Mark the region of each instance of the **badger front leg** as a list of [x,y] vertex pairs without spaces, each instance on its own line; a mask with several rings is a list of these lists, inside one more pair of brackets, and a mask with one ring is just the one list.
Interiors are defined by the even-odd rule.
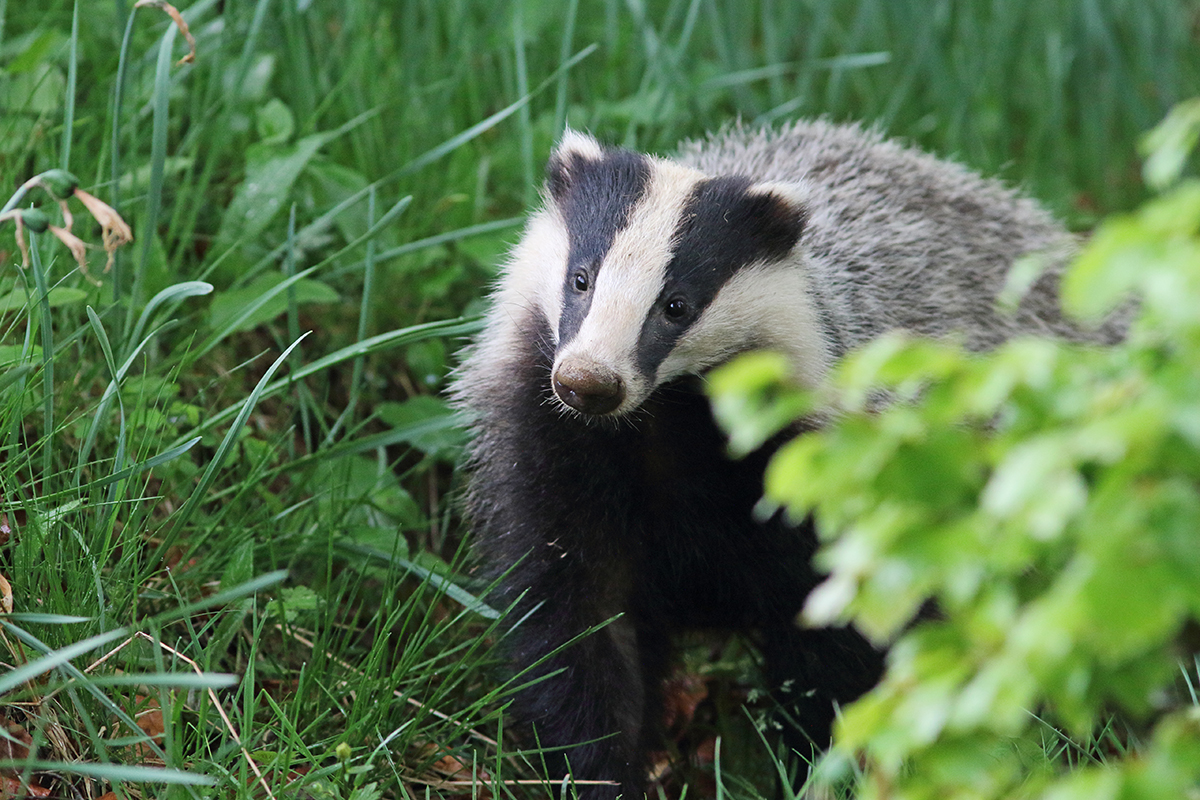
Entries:
[[617,785],[580,784],[577,789],[581,797],[594,798],[630,797],[644,784],[645,768],[640,750],[646,694],[635,654],[626,647],[629,623],[619,620],[552,657],[539,671],[547,675],[546,679],[524,690],[518,713],[531,727],[539,747],[556,749],[544,755],[547,778],[555,782],[568,774],[578,781],[613,781]]
[[554,750],[530,760],[544,759],[547,779],[557,782],[569,773],[575,781],[606,781],[612,783],[576,785],[580,798],[603,800],[623,795],[628,800],[641,796],[645,784],[647,721],[659,704],[656,688],[659,676],[642,644],[646,638],[629,615],[621,615],[591,633],[579,635],[607,620],[592,603],[584,601],[577,589],[559,584],[556,592],[541,596],[543,604],[518,621],[509,634],[519,684],[528,684],[515,696],[514,715],[531,730],[537,747]]

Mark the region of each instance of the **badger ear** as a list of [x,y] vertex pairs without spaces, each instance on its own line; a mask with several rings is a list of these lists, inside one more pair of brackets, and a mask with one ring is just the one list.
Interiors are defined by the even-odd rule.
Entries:
[[763,182],[752,185],[746,192],[744,201],[747,205],[744,219],[751,228],[747,233],[769,251],[780,256],[785,255],[799,242],[804,232],[809,216],[808,193],[805,187],[799,183],[776,182]]
[[552,198],[559,202],[568,194],[574,182],[579,161],[597,161],[603,158],[603,148],[592,136],[567,128],[564,132],[563,136],[549,160],[547,167],[546,186]]

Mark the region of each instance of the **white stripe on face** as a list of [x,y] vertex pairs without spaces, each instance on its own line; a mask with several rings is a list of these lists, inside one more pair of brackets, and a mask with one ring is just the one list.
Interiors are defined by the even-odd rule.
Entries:
[[753,265],[742,269],[720,289],[716,296],[659,367],[655,381],[660,384],[685,374],[695,374],[717,365],[739,352],[760,347],[780,350],[790,359],[795,379],[808,388],[817,387],[827,371],[830,357],[821,334],[817,311],[807,286],[807,271],[800,263],[790,262]]
[[602,367],[617,373],[625,385],[626,397],[614,413],[619,414],[632,410],[642,403],[653,388],[652,376],[641,376],[637,366],[637,348],[643,323],[663,287],[666,268],[672,257],[673,240],[684,207],[695,186],[703,177],[699,172],[655,159],[649,186],[626,227],[617,233],[596,277],[589,311],[577,333],[557,355],[555,369],[566,363]]

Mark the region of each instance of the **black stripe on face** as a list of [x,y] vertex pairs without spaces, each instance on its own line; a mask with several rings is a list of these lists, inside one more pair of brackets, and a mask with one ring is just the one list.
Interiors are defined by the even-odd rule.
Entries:
[[565,221],[568,233],[569,251],[559,329],[560,347],[576,335],[590,307],[597,275],[617,233],[627,226],[632,210],[645,192],[650,176],[650,162],[645,156],[622,150],[606,150],[598,161],[575,153],[556,153],[549,163],[547,186]]
[[724,285],[741,269],[756,262],[779,260],[788,254],[800,238],[807,218],[807,210],[793,199],[764,189],[751,191],[752,181],[741,177],[725,177],[705,180],[697,184],[687,202],[674,238],[673,256],[667,267],[664,287],[643,325],[638,344],[638,365],[643,374],[652,380],[659,366]]

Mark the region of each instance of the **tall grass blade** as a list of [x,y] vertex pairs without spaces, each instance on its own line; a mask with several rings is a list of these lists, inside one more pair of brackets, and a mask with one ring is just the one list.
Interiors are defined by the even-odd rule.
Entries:
[[274,298],[286,292],[299,281],[304,279],[316,272],[318,267],[314,266],[293,275],[267,290],[224,323],[219,329],[215,331],[200,345],[190,355],[191,360],[197,360],[209,352],[221,342],[240,327],[243,322]]
[[557,81],[558,77],[598,49],[599,45],[594,43],[579,52],[563,64],[529,93],[500,110],[411,161],[399,170],[397,175],[405,175],[415,173],[494,127],[525,106],[535,97]]
[[[92,636],[57,650],[53,650],[34,660],[17,666],[0,676],[0,695],[15,691],[23,684],[64,665],[79,656],[93,651],[109,643],[128,636],[130,632],[124,628],[117,628],[106,632]],[[0,624],[15,633],[20,629],[1,618]]]
[[[517,123],[524,180],[524,199],[526,207],[532,204],[536,190],[534,178],[533,149],[533,136],[530,115],[529,104],[525,103],[518,110]],[[518,98],[528,96],[528,74],[526,62],[525,43],[524,10],[523,0],[514,0],[513,4],[512,29]]]
[[[81,490],[97,489],[105,487],[154,468],[170,461],[185,453],[193,447],[200,441],[201,437],[196,436],[170,448],[155,456],[97,479],[82,486]],[[50,495],[47,497],[57,497],[57,495]]]
[[467,319],[457,319],[426,323],[392,331],[354,343],[313,361],[296,371],[294,376],[264,386],[261,382],[256,389],[256,394],[207,418],[190,432],[194,435],[221,424],[232,415],[249,413],[245,410],[254,404],[250,401],[259,397],[270,397],[290,386],[292,380],[299,380],[361,355],[367,355],[406,345],[429,338],[441,336],[446,337],[466,336],[481,330],[482,322],[477,318]]
[[[508,218],[478,224],[411,242],[386,250],[376,256],[377,262],[383,262],[421,250],[510,227],[515,227],[523,222],[523,218]],[[356,269],[364,263],[360,262],[349,269]]]
[[[294,385],[296,401],[300,410],[302,438],[306,448],[311,448],[314,443],[312,432],[312,413],[305,385],[302,381],[296,381]],[[287,235],[288,248],[285,254],[283,269],[285,276],[292,277],[295,273],[295,243],[296,207],[293,203],[289,212]],[[299,315],[295,285],[291,284],[287,290],[287,304],[286,315],[289,340],[296,341],[299,337]],[[294,439],[289,437],[288,441],[289,455],[294,458]],[[295,371],[302,364],[297,353],[291,372]]]
[[[563,70],[558,74],[555,103],[555,110],[553,134],[556,138],[562,135],[566,125],[567,104],[569,81],[569,71]],[[564,63],[569,60],[574,37],[575,28],[578,11],[579,0],[568,0],[559,53],[559,62]]]
[[174,544],[202,502],[206,500],[207,492],[236,442],[249,416],[263,395],[276,371],[286,362],[291,354],[309,334],[305,333],[288,347],[267,370],[247,399],[240,404],[240,409],[236,418],[207,465],[197,484],[182,507],[172,516],[169,529],[163,536],[157,548],[156,557],[150,560],[153,564]]
[[[373,298],[376,260],[376,241],[372,239],[367,242],[364,264],[363,286],[359,304],[359,315],[356,340],[361,341],[366,338],[370,320],[370,311]],[[353,420],[361,391],[366,359],[363,354],[354,358],[349,389],[349,397],[346,407],[326,434],[324,443],[327,445],[334,441],[341,428]],[[369,229],[375,227],[376,205],[376,192],[373,188],[368,195],[367,220]]]
[[343,542],[338,545],[342,550],[363,555],[391,564],[416,575],[442,593],[459,603],[467,609],[486,619],[495,620],[500,618],[501,612],[483,601],[457,584],[440,575],[407,559],[372,548],[350,542]]
[[153,618],[156,624],[163,626],[177,620],[186,618],[199,612],[229,604],[236,600],[250,597],[261,591],[281,583],[288,578],[288,570],[275,570],[231,587],[157,615]]
[[[72,15],[71,32],[68,49],[68,68],[67,83],[64,98],[64,115],[61,154],[59,164],[61,169],[69,171],[75,114],[78,65],[79,21],[80,0],[75,0]],[[3,18],[4,10],[0,7],[0,19]]]
[[168,287],[157,293],[149,302],[142,311],[129,338],[129,342],[138,342],[141,338],[146,326],[159,306],[169,303],[177,304],[185,299],[210,294],[213,290],[213,285],[202,281],[185,281]]
[[[109,203],[119,214],[121,207],[119,190],[122,164],[121,157],[122,108],[126,77],[129,61],[133,27],[137,12],[136,6],[130,12],[126,20],[118,57],[118,65],[114,85],[112,107],[112,127],[110,145],[111,152],[110,169]],[[122,265],[122,254],[119,250],[114,256],[111,274],[114,302],[119,302],[122,296],[124,279]]]
[[216,781],[211,777],[194,772],[162,767],[152,767],[111,763],[111,764],[79,762],[58,762],[39,760],[17,761],[0,761],[0,770],[13,769],[33,769],[65,774],[72,774],[121,783],[158,783],[200,786],[215,785]]
[[173,62],[173,46],[178,29],[175,25],[169,25],[160,44],[156,63],[152,107],[152,124],[149,186],[146,201],[145,223],[141,232],[141,253],[134,279],[124,329],[132,327],[135,309],[141,306],[144,283],[157,233],[158,218],[161,210],[169,117],[171,74]]
[[221,673],[163,672],[143,674],[119,674],[94,676],[89,679],[92,686],[160,686],[193,689],[220,689],[237,685],[240,679],[237,675]]
[[122,368],[118,369],[107,334],[100,319],[89,304],[85,310],[102,352],[110,375],[110,381],[101,398],[78,456],[74,479],[75,485],[79,485],[84,467],[97,438],[101,425],[107,416],[107,412],[114,398],[118,404],[120,419],[117,455],[114,461],[114,472],[120,472],[124,467],[125,437],[125,411],[120,394],[120,383],[134,355],[141,349],[141,344]]
[[29,246],[32,270],[37,291],[42,349],[43,431],[42,462],[42,474],[49,476],[52,470],[53,449],[50,445],[55,429],[54,401],[55,397],[53,323],[49,295],[49,289],[46,271],[47,267],[43,267],[41,258],[40,237],[30,232]]

